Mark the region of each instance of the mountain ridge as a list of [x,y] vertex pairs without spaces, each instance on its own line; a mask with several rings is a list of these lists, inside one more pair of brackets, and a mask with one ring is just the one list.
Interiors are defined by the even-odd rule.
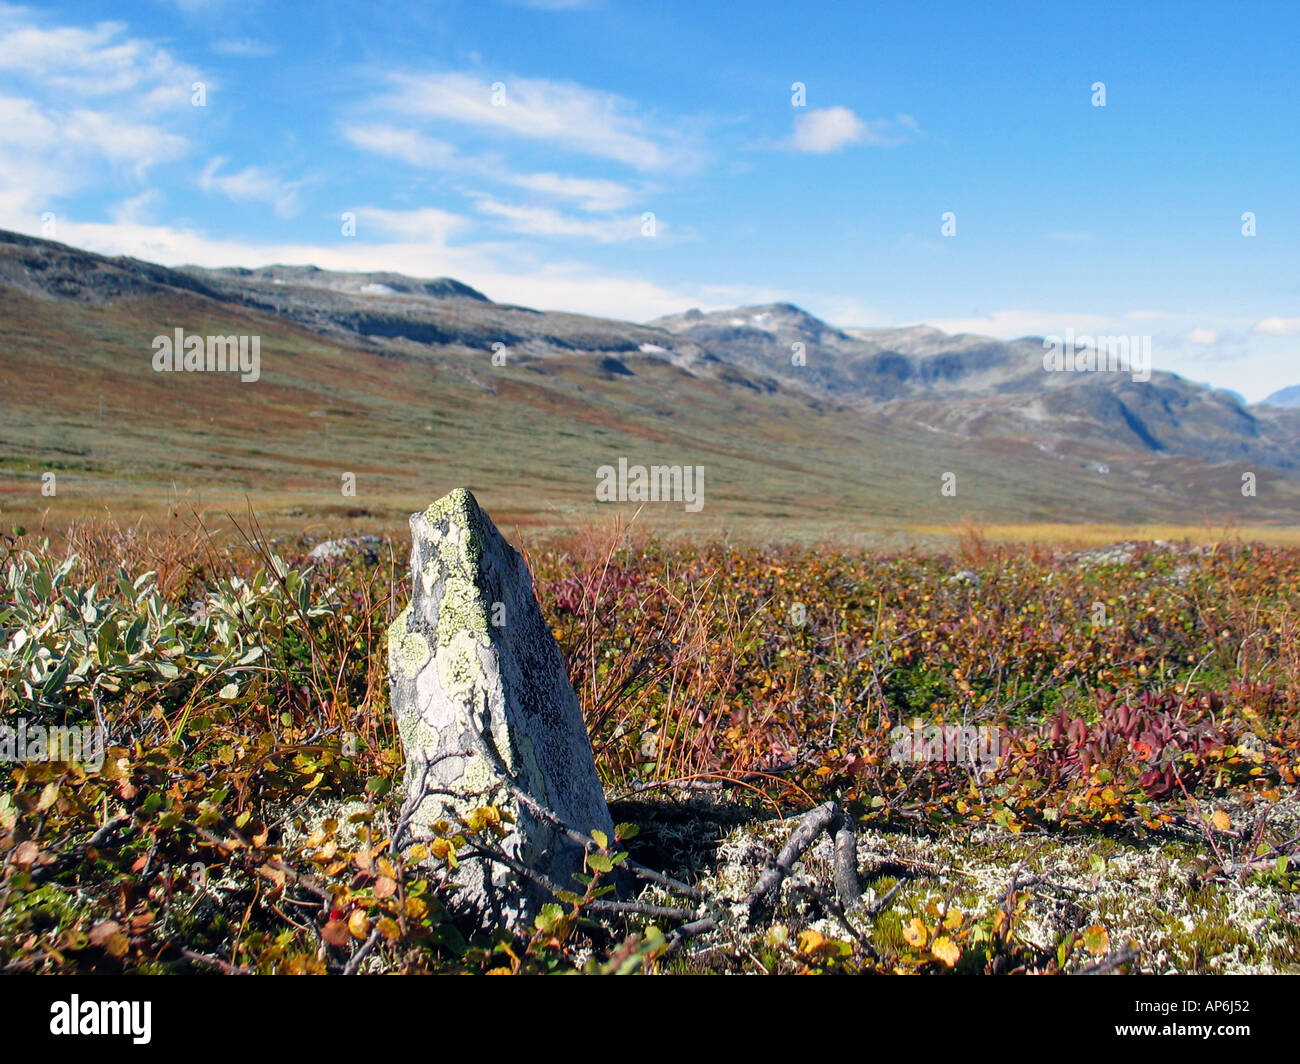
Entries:
[[[497,485],[525,513],[591,506],[586,477],[614,454],[708,463],[716,513],[738,520],[776,519],[820,528],[827,505],[845,522],[927,520],[972,516],[1000,520],[1232,518],[1249,506],[1251,519],[1300,523],[1300,484],[1292,456],[1300,439],[1300,410],[1243,406],[1227,394],[1157,371],[1145,384],[1108,374],[1044,373],[1041,342],[945,334],[931,326],[842,330],[789,303],[676,315],[643,324],[500,304],[460,281],[287,266],[173,269],[126,257],[107,257],[36,238],[0,233],[0,383],[14,396],[41,380],[34,403],[0,410],[0,498],[38,504],[31,477],[59,461],[96,490],[123,499],[143,483],[156,495],[171,480],[273,500],[303,490],[325,507],[322,469],[367,470],[381,508],[418,490],[433,455],[439,476],[455,470],[459,483]],[[150,340],[182,326],[187,333],[261,333],[262,380],[257,386],[150,372]],[[1243,472],[1264,477],[1266,499],[1246,502],[1239,489]],[[955,501],[939,494],[940,477],[951,471],[967,486]],[[790,361],[795,342],[805,344],[803,366]]]

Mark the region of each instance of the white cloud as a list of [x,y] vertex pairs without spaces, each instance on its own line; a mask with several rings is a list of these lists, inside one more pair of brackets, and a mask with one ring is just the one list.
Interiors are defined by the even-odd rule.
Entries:
[[605,213],[626,207],[637,195],[629,185],[609,179],[576,177],[551,172],[513,173],[504,162],[493,158],[463,156],[452,144],[415,130],[384,124],[377,125],[348,123],[341,127],[342,134],[355,146],[363,150],[401,161],[418,168],[460,174],[525,190],[555,199],[571,201],[588,213]]
[[1204,346],[1214,345],[1218,343],[1221,336],[1216,330],[1200,327],[1191,330],[1185,334],[1184,338],[1191,343]]
[[927,323],[950,333],[973,333],[1007,339],[1032,336],[1063,335],[1067,328],[1073,328],[1076,333],[1109,334],[1121,332],[1110,317],[1092,314],[1050,312],[1024,309],[1007,309],[976,316],[957,318],[941,318]]
[[585,211],[596,213],[614,211],[626,207],[633,197],[633,191],[625,185],[613,180],[569,177],[553,173],[530,173],[504,176],[504,181],[517,187],[551,196],[555,198],[573,200]]
[[158,198],[157,190],[149,190],[135,196],[127,198],[115,206],[110,213],[115,224],[124,225],[140,225],[148,223],[146,216],[149,206]]
[[619,96],[572,83],[532,78],[500,77],[504,95],[493,94],[493,83],[465,73],[443,73],[418,76],[393,75],[394,92],[374,102],[380,107],[429,120],[452,121],[511,136],[545,142],[585,155],[612,160],[639,170],[661,170],[689,163],[689,153],[666,135],[654,131],[646,119],[636,114],[630,102]]
[[794,130],[784,146],[797,151],[821,154],[835,152],[851,145],[860,143],[879,147],[891,147],[904,143],[906,136],[899,128],[918,133],[917,121],[910,115],[900,115],[894,120],[887,119],[863,121],[848,107],[835,106],[828,108],[802,111],[794,117]]
[[[601,218],[579,218],[545,207],[512,205],[485,198],[477,201],[476,206],[479,211],[500,220],[508,231],[531,236],[573,237],[607,243],[643,239],[640,216],[617,216]],[[656,236],[662,235],[666,229],[665,223],[656,220]]]
[[[187,139],[173,127],[182,113],[189,119],[189,92],[198,71],[149,41],[127,37],[121,23],[101,22],[89,28],[47,25],[32,11],[0,3],[0,74],[22,88],[0,97],[0,213],[21,221],[59,206],[57,201],[122,175],[140,182],[155,165],[180,158],[190,149]],[[74,99],[82,105],[72,109],[50,101]]]
[[200,175],[198,182],[200,188],[207,192],[217,192],[236,202],[260,202],[271,205],[279,217],[291,217],[299,212],[297,195],[304,181],[285,181],[261,167],[249,166],[236,173],[224,175],[218,173],[226,164],[225,157],[216,157],[209,162]]
[[11,211],[27,212],[51,209],[54,200],[103,182],[106,166],[141,179],[154,164],[179,158],[188,149],[186,140],[159,127],[100,111],[79,110],[68,113],[43,108],[33,100],[0,95],[0,205]]
[[1253,326],[1253,332],[1276,336],[1291,336],[1300,335],[1300,317],[1270,317],[1260,321]]
[[79,110],[62,117],[58,135],[72,151],[100,157],[115,165],[128,166],[140,178],[157,163],[175,159],[184,154],[188,146],[185,138],[165,131],[154,125],[135,123],[116,114]]
[[372,207],[362,207],[357,210],[358,222],[363,231],[371,227],[386,235],[400,239],[426,241],[435,245],[445,245],[451,237],[469,228],[472,224],[469,219],[435,208],[424,208],[407,211],[401,211]]
[[83,98],[134,93],[137,105],[152,108],[175,106],[188,101],[192,83],[200,77],[196,68],[173,58],[170,53],[151,42],[125,36],[125,26],[119,22],[101,22],[89,28],[73,26],[47,27],[36,23],[28,9],[0,5],[0,70],[27,78],[45,88],[66,91]]
[[451,144],[416,131],[385,124],[373,125],[347,124],[342,127],[343,135],[355,146],[363,150],[399,160],[415,167],[438,170],[451,168],[458,163],[457,149]]
[[794,121],[794,130],[790,143],[796,150],[817,153],[833,152],[865,139],[868,132],[866,124],[849,109],[844,107],[832,107],[798,114]]
[[[597,219],[580,219],[548,207],[523,207],[484,198],[474,204],[480,212],[499,220],[508,231],[535,237],[575,237],[599,243],[616,243],[622,241],[639,241],[646,238],[641,231],[641,215],[601,217]],[[668,230],[666,222],[655,219],[655,238],[662,237]]]
[[250,38],[241,38],[237,39],[222,39],[213,43],[212,49],[215,53],[227,56],[242,58],[264,58],[272,56],[276,53],[275,47],[269,43],[261,40]]

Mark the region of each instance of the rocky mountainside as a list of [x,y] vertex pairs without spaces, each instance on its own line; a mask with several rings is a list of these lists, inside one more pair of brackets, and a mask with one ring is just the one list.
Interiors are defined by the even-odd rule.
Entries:
[[422,281],[391,273],[344,273],[297,266],[271,266],[258,269],[205,269],[187,266],[176,273],[227,301],[275,314],[327,334],[376,340],[404,340],[424,344],[492,349],[492,344],[505,343],[511,356],[534,359],[561,352],[599,352],[605,355],[651,353],[686,366],[708,357],[698,344],[641,326],[569,313],[549,312],[494,302],[473,288],[448,278]]
[[1157,370],[1141,381],[1128,371],[1045,372],[1042,337],[1005,341],[969,334],[950,335],[928,326],[896,329],[836,329],[790,304],[772,304],[706,313],[695,310],[649,323],[696,342],[719,358],[809,393],[856,404],[875,403],[935,430],[974,440],[991,437],[1033,440],[1044,449],[1064,454],[1083,441],[1143,453],[1185,455],[1211,462],[1245,461],[1288,470],[1300,468],[1293,443],[1300,420],[1266,407],[1248,407],[1234,394]]

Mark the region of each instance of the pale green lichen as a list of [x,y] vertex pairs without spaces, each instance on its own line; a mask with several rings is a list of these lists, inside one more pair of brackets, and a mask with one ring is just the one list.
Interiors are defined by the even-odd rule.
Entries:
[[476,794],[491,790],[496,783],[493,772],[484,759],[478,755],[474,755],[467,763],[460,778],[460,786],[469,794]]
[[390,668],[395,674],[409,676],[417,672],[428,661],[430,654],[429,645],[422,635],[409,629],[408,624],[411,610],[409,604],[396,616],[389,629],[389,652]]
[[478,656],[478,651],[483,642],[469,631],[461,630],[454,633],[437,656],[438,675],[444,692],[452,701],[468,701],[473,694],[484,686],[485,680],[483,668]]
[[443,582],[443,592],[439,607],[437,634],[439,646],[446,645],[459,634],[467,632],[476,637],[486,637],[489,633],[489,621],[482,595],[471,579],[455,573],[448,573]]
[[[449,533],[453,528],[464,533],[458,542],[460,558],[471,568],[476,567],[483,553],[485,531],[477,504],[468,489],[457,488],[429,506],[423,514],[426,524],[431,528],[446,526]],[[440,553],[449,545],[445,542],[439,544]]]

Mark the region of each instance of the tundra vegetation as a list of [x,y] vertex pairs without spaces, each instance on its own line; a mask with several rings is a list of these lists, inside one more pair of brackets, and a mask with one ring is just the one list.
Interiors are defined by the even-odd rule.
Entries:
[[[386,631],[410,594],[404,541],[308,563],[309,542],[269,539],[251,518],[229,541],[183,526],[74,525],[53,542],[16,529],[4,536],[0,624],[0,725],[105,726],[108,739],[100,771],[56,759],[0,762],[0,968],[28,972],[755,972],[1003,973],[1300,971],[1300,801],[1300,549],[1229,540],[1205,548],[1153,543],[1093,553],[985,540],[972,529],[949,554],[745,546],[656,538],[613,526],[526,548],[543,612],[566,658],[617,828],[590,839],[586,876],[523,926],[478,928],[458,924],[448,903],[460,859],[502,831],[502,809],[474,808],[425,845],[399,845],[403,755],[388,706]],[[845,904],[829,889],[836,848],[827,836],[757,906],[749,903],[800,818],[831,801],[856,825],[861,895]],[[997,729],[998,757],[990,763],[896,755],[899,725],[926,736],[950,727]],[[601,896],[624,863],[662,874],[633,897],[643,911],[611,911]],[[671,910],[696,912],[708,906],[712,927],[686,935]]]

